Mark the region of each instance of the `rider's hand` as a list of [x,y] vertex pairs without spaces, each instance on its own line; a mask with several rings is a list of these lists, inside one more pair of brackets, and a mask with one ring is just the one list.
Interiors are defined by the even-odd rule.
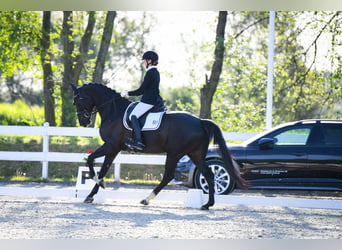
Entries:
[[123,91],[122,93],[121,91],[121,97],[127,97],[128,96],[128,92],[127,91]]

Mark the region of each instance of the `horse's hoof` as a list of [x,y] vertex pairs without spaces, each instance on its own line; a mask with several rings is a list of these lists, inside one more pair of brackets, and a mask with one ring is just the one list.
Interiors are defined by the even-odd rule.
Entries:
[[200,210],[209,210],[209,207],[205,205],[201,206]]
[[84,203],[91,203],[95,200],[94,199],[93,197],[86,197],[86,200],[85,198]]
[[140,203],[146,206],[147,205],[149,205],[149,202],[145,199],[140,202]]

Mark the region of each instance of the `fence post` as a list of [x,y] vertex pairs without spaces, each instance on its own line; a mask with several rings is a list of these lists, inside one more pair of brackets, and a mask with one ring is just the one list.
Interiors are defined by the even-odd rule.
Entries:
[[49,135],[48,131],[49,127],[49,123],[47,122],[44,123],[43,144],[42,142],[43,150],[43,154],[42,171],[42,179],[47,179],[48,177],[48,161],[49,145]]

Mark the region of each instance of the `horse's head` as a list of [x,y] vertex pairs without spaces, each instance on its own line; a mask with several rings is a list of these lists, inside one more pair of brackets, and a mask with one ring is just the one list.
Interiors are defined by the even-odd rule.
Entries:
[[84,91],[84,85],[78,88],[75,85],[71,84],[74,94],[74,104],[76,107],[77,115],[80,125],[85,127],[90,124],[91,120],[91,115],[93,111],[95,104],[92,99],[91,96],[87,95],[86,91]]

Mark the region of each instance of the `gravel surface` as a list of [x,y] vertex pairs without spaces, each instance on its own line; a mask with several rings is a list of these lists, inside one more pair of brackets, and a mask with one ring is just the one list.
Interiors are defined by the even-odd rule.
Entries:
[[[153,200],[149,206],[140,205],[138,200],[117,200],[107,199],[101,203],[85,204],[78,199],[70,198],[41,198],[17,197],[0,195],[0,239],[142,239],[342,239],[342,210],[324,209],[312,209],[265,206],[249,206],[222,204],[216,204],[210,211],[203,211],[196,209],[183,208],[182,202]],[[251,190],[247,192],[235,190],[234,195],[245,195],[287,197],[296,197],[332,199],[342,199],[341,192],[275,191]]]

